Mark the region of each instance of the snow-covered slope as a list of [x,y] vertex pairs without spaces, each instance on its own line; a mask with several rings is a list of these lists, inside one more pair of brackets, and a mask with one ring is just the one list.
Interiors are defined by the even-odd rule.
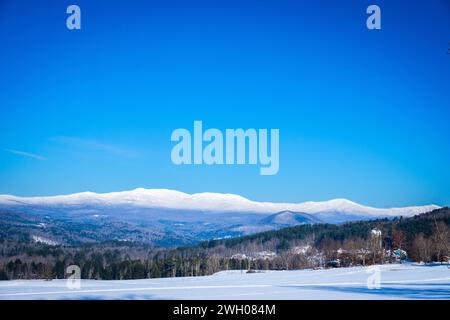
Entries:
[[390,216],[412,216],[439,208],[435,205],[402,207],[403,208],[375,208],[366,206],[344,199],[337,199],[320,202],[284,203],[260,202],[252,201],[241,196],[232,194],[206,193],[189,194],[177,191],[164,189],[147,189],[140,188],[130,191],[106,193],[102,194],[86,192],[68,195],[45,197],[19,197],[7,195],[0,195],[0,205],[7,206],[67,206],[86,205],[93,206],[97,205],[106,206],[129,206],[147,208],[206,211],[211,212],[247,212],[267,214],[272,214],[283,211],[289,211],[320,215],[322,220],[324,215],[338,214],[349,216],[383,217]]
[[368,284],[374,285],[369,280],[375,271],[361,267],[320,270],[278,271],[250,274],[239,271],[228,271],[204,277],[108,281],[94,280],[81,280],[81,288],[72,290],[66,288],[66,280],[55,280],[51,281],[39,280],[0,281],[0,300],[51,299],[76,299],[83,300],[96,299],[174,299],[205,300],[217,299],[222,300],[234,299],[277,300],[306,300],[317,299],[321,300],[398,299],[450,299],[450,273],[446,265],[433,265],[427,266],[403,264],[404,265],[379,265],[380,281],[379,289],[371,289]]

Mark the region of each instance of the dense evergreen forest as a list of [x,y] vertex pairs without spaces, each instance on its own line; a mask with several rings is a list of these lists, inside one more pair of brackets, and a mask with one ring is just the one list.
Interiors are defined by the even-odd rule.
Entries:
[[67,277],[66,270],[69,265],[79,265],[82,279],[101,279],[110,280],[209,275],[222,270],[240,269],[249,272],[255,272],[259,270],[285,270],[313,268],[342,267],[383,263],[400,262],[405,259],[418,262],[447,261],[449,255],[450,239],[450,208],[444,208],[410,218],[385,219],[370,221],[353,222],[340,225],[322,224],[305,225],[273,231],[233,239],[206,241],[195,246],[172,249],[153,247],[135,242],[104,242],[78,246],[68,246],[52,245],[8,238],[3,236],[0,239],[0,280],[15,279],[61,279]]

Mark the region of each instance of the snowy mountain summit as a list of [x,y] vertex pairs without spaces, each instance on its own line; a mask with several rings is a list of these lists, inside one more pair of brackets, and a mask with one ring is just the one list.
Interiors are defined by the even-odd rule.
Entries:
[[440,207],[435,205],[400,207],[396,208],[377,208],[366,206],[344,199],[337,199],[319,202],[287,203],[259,202],[250,200],[241,196],[233,194],[207,193],[188,194],[179,191],[164,189],[149,189],[140,188],[130,191],[103,193],[86,192],[67,195],[40,197],[20,197],[8,195],[0,195],[0,205],[9,207],[20,206],[70,207],[77,206],[100,206],[104,207],[119,206],[130,206],[136,208],[144,208],[178,210],[192,210],[204,212],[238,212],[247,213],[274,214],[282,212],[300,212],[315,216],[323,220],[328,220],[335,215],[340,215],[345,219],[349,216],[368,217],[377,217],[412,216],[436,209]]
[[177,191],[164,189],[139,189],[129,191],[98,194],[99,193],[87,192],[66,195],[42,197],[20,197],[8,195],[0,195],[0,225],[5,225],[6,229],[15,231],[19,234],[26,234],[62,244],[69,244],[81,242],[118,240],[123,241],[133,241],[165,246],[189,245],[201,241],[213,239],[223,239],[306,224],[331,223],[336,224],[346,222],[400,216],[408,217],[431,211],[440,207],[434,205],[397,208],[375,208],[361,205],[345,199],[338,199],[320,202],[286,203],[261,202],[253,201],[238,195],[231,194],[205,193],[189,194]]

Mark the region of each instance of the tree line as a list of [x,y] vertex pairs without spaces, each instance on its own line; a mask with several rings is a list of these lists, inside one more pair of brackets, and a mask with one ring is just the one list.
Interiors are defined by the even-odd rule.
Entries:
[[207,241],[194,246],[171,249],[154,247],[137,243],[110,242],[89,244],[77,247],[52,246],[43,244],[19,242],[5,239],[0,239],[0,280],[13,279],[62,279],[67,277],[66,270],[69,265],[80,266],[82,279],[116,280],[171,277],[185,277],[209,275],[224,270],[241,270],[248,272],[255,272],[259,270],[288,270],[310,268],[342,267],[397,262],[399,257],[393,255],[393,251],[405,252],[410,260],[423,262],[442,261],[449,255],[448,249],[450,241],[450,210],[445,208],[411,218],[385,219],[347,223],[342,225],[320,224],[299,226],[232,239]]

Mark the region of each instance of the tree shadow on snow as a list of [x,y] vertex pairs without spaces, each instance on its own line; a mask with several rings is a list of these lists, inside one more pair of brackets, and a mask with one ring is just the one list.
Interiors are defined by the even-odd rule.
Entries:
[[97,295],[72,296],[66,296],[61,299],[62,300],[157,300],[154,295],[144,294],[135,294],[132,293],[128,294],[124,294],[119,296]]
[[[328,286],[308,286],[299,288],[297,289],[302,289],[322,291],[328,291],[357,294],[361,294],[361,299],[364,299],[364,295],[372,295],[380,296],[380,299],[383,299],[382,295],[387,297],[385,298],[411,299],[435,300],[440,299],[450,299],[450,284],[422,283],[424,284],[411,284],[406,287],[381,287],[381,289],[370,289],[366,287],[350,287]],[[432,288],[440,285],[443,288]],[[423,288],[428,285],[431,288]]]

